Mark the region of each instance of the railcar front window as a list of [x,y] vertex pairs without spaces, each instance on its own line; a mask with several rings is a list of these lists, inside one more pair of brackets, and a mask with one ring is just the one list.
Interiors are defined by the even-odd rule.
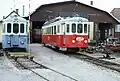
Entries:
[[11,33],[11,23],[8,23],[7,26],[7,33]]
[[82,33],[83,31],[82,32],[83,28],[82,24],[78,24],[77,29],[77,33]]
[[76,24],[74,22],[72,25],[72,33],[76,33]]
[[84,24],[84,33],[87,33],[87,24]]
[[13,23],[13,33],[16,33],[16,35],[19,31],[19,24],[15,23],[14,25]]
[[69,33],[69,24],[67,24],[67,33]]
[[20,33],[24,33],[24,24],[20,24]]

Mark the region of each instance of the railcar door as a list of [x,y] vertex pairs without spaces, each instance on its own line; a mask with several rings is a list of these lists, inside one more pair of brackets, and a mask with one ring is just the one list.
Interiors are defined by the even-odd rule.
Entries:
[[63,44],[65,47],[66,41],[66,34],[65,27],[65,23],[63,23],[61,24],[62,28],[61,26],[62,29],[61,29],[63,37]]
[[19,30],[19,24],[15,23],[13,25],[13,35],[11,41],[13,46],[18,46],[19,44],[19,34],[18,36]]

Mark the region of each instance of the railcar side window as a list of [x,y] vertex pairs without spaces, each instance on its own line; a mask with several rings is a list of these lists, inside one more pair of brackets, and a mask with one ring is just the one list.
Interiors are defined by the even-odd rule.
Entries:
[[7,26],[7,33],[11,33],[11,23],[8,23]]
[[24,24],[20,24],[20,33],[24,33]]
[[26,34],[28,31],[28,25],[26,25]]
[[58,33],[60,33],[60,25],[58,25],[57,32]]
[[77,33],[82,33],[83,31],[82,32],[83,28],[82,24],[78,24],[77,29]]
[[84,24],[84,33],[87,33],[87,24]]
[[76,24],[74,22],[72,25],[72,33],[76,33]]
[[50,27],[46,28],[48,29],[48,34],[50,34]]
[[5,33],[5,25],[4,23],[3,29],[3,33]]
[[13,33],[18,33],[19,31],[19,24],[15,23],[13,25]]
[[90,38],[90,24],[88,24],[88,38]]
[[50,34],[52,34],[52,27],[50,27]]
[[45,27],[43,30],[43,34],[47,34],[47,29]]
[[56,34],[56,26],[54,26],[54,34]]
[[67,33],[69,33],[70,29],[69,31],[70,28],[68,23],[67,26]]
[[52,35],[53,33],[53,25],[52,27]]

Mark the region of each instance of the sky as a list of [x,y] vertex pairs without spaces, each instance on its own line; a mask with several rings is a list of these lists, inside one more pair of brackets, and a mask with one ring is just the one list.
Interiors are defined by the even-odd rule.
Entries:
[[[23,4],[25,7],[25,15],[23,16],[28,16],[29,12],[29,2],[30,4],[30,11],[31,13],[35,11],[35,9],[39,7],[40,5],[53,3],[67,1],[71,1],[69,0],[30,0],[30,3],[29,0],[0,0],[0,20],[4,17],[2,16],[7,16],[9,13],[15,9],[19,9],[19,13],[22,17],[23,15]],[[95,7],[103,10],[109,12],[111,12],[113,8],[120,8],[120,4],[119,6],[120,0],[92,0],[93,1],[93,7]],[[75,0],[77,1],[85,4],[90,5],[90,2],[91,0]]]

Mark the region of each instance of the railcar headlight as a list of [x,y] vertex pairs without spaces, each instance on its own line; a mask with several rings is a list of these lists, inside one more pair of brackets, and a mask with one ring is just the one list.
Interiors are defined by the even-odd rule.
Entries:
[[88,43],[87,39],[86,41],[85,39],[84,43]]
[[10,41],[6,42],[9,44],[10,44]]
[[21,44],[24,44],[23,40],[22,42],[21,40]]
[[75,40],[72,40],[72,43],[75,43]]

